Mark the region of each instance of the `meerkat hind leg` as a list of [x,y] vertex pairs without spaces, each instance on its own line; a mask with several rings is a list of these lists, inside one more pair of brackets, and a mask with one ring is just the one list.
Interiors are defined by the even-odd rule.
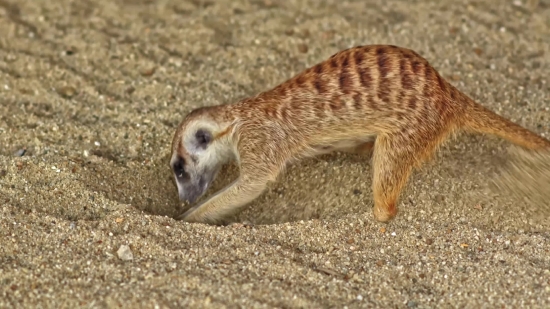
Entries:
[[397,137],[379,136],[374,146],[373,159],[373,175],[374,213],[375,219],[380,222],[388,222],[396,216],[398,199],[401,192],[407,183],[414,168],[418,166],[435,150],[437,143],[427,141],[419,142],[412,140],[407,140]]

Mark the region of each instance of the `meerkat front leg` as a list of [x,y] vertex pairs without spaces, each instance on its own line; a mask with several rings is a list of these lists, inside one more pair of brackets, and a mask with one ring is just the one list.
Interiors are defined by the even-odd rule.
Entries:
[[240,175],[238,179],[203,202],[193,207],[176,219],[188,222],[207,223],[214,224],[219,223],[225,217],[241,208],[255,199],[263,193],[267,186],[268,182],[274,180],[280,172],[282,166],[274,164],[267,167],[263,166],[260,168],[245,157],[241,162]]
[[249,181],[239,178],[229,185],[205,201],[193,207],[176,219],[188,222],[198,222],[215,224],[222,220],[225,216],[247,204],[262,194],[266,187],[268,181],[260,180]]

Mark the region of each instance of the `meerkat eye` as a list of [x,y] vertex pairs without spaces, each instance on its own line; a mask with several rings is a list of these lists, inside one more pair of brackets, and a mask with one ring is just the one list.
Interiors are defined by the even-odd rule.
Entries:
[[196,133],[195,136],[197,143],[199,147],[204,149],[210,142],[212,138],[212,137],[211,133],[203,129],[199,129]]

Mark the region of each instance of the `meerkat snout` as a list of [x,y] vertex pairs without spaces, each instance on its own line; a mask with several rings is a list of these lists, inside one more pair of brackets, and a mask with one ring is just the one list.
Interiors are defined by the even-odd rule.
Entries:
[[212,162],[210,153],[213,149],[209,149],[213,141],[212,132],[204,128],[188,128],[182,131],[182,136],[177,140],[170,163],[177,187],[180,200],[192,203],[196,201],[207,189],[217,172],[217,166],[216,162]]
[[200,186],[196,185],[197,181],[191,178],[191,174],[186,169],[186,163],[185,159],[180,156],[175,156],[172,161],[171,166],[174,176],[180,200],[192,203],[201,195]]

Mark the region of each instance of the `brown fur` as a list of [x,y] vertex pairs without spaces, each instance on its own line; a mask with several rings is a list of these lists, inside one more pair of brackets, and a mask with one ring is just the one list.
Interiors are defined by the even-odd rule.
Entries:
[[201,108],[188,114],[178,127],[173,140],[173,161],[177,155],[189,163],[191,155],[181,142],[202,126],[208,126],[216,137],[207,148],[194,154],[195,165],[186,163],[185,169],[190,175],[209,166],[217,166],[235,158],[240,165],[240,177],[232,184],[200,204],[195,206],[179,217],[185,221],[215,223],[231,212],[235,211],[260,195],[269,181],[274,181],[288,162],[337,150],[372,153],[373,169],[374,216],[378,221],[387,222],[396,215],[398,198],[412,171],[426,161],[449,136],[459,130],[493,134],[529,149],[550,148],[550,141],[497,115],[481,106],[443,79],[427,61],[412,50],[388,45],[369,45],[343,50],[272,89],[233,104]]

